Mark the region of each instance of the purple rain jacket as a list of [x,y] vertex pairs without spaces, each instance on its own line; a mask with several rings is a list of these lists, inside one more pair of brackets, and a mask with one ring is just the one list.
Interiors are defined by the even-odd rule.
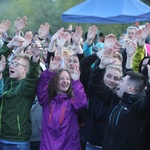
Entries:
[[65,94],[59,94],[55,97],[49,105],[48,100],[48,84],[51,79],[55,73],[51,72],[48,69],[41,74],[37,87],[37,94],[39,102],[43,108],[42,132],[40,150],[81,150],[80,144],[79,133],[79,128],[77,118],[78,113],[81,109],[86,107],[87,103],[86,93],[85,95],[84,89],[80,81],[79,80],[73,81],[72,80],[72,85],[74,93],[74,98],[70,98]]

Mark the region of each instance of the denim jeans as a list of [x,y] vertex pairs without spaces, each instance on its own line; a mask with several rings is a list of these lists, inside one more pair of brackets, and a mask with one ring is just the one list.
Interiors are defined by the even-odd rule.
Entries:
[[102,150],[102,147],[93,145],[89,144],[91,143],[86,143],[86,149],[84,150]]
[[1,143],[0,141],[0,150],[30,150],[30,146],[29,142],[25,144],[11,144]]

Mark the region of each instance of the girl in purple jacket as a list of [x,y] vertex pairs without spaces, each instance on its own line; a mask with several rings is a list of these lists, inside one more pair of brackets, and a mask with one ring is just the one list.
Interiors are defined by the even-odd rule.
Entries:
[[55,61],[51,61],[50,66],[50,70],[47,70],[42,73],[39,80],[37,87],[37,94],[39,102],[43,108],[42,132],[40,150],[81,150],[80,144],[79,133],[78,131],[79,129],[77,117],[78,114],[81,109],[86,107],[87,103],[86,93],[85,95],[84,89],[80,81],[79,82],[80,73],[77,67],[73,69],[69,72],[68,70],[64,69],[60,69],[57,71],[52,71],[57,65],[53,62]]

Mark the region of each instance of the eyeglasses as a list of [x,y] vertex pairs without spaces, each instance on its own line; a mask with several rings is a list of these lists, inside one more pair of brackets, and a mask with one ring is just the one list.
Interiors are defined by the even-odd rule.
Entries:
[[24,67],[26,67],[26,66],[20,63],[14,61],[13,63],[12,61],[8,63],[9,67],[11,65],[14,67],[16,67],[20,65]]

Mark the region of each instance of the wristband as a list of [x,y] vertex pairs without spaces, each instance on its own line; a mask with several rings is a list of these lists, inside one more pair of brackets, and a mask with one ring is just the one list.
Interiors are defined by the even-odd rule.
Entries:
[[37,38],[41,41],[42,41],[45,40],[39,37]]

